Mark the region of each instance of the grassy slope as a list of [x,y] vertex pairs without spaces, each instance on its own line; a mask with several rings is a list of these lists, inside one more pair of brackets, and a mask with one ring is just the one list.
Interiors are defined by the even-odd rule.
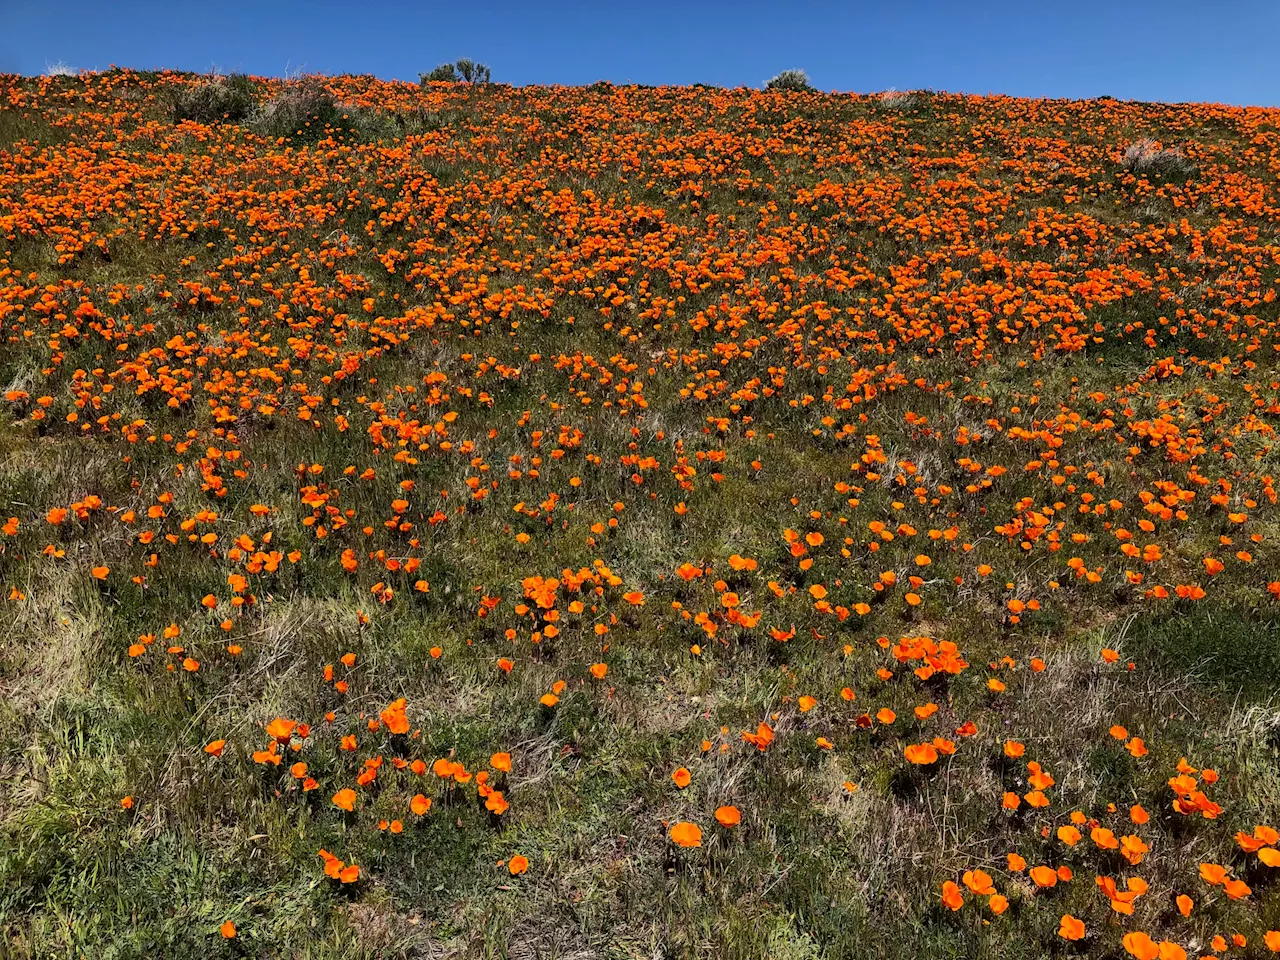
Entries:
[[[5,81],[0,127],[3,255],[0,385],[15,393],[0,421],[0,503],[21,525],[0,540],[6,638],[0,649],[0,920],[14,956],[987,956],[1116,955],[1125,929],[1206,949],[1212,935],[1280,928],[1275,880],[1235,849],[1234,831],[1280,820],[1277,730],[1276,508],[1267,495],[1275,401],[1275,113],[1114,103],[1045,104],[932,95],[891,110],[874,98],[638,89],[429,91],[343,79],[340,94],[384,112],[341,144],[272,144],[247,125],[174,128],[164,103],[175,76],[116,75],[85,80]],[[499,750],[513,754],[505,815],[487,813],[474,789],[391,769],[390,759],[454,757],[476,772]],[[1187,184],[1141,181],[1117,169],[1120,148],[1142,135],[1183,142],[1200,169]],[[618,580],[557,595],[559,636],[517,611],[522,579],[590,568],[601,560]],[[1113,532],[1145,518],[1140,494],[1195,489],[1186,521],[1156,519],[1161,561],[1127,560]],[[953,640],[971,666],[959,676],[918,681],[876,638]],[[1175,814],[1167,782],[1180,758],[1219,769],[1217,822]],[[276,715],[313,724],[299,755],[320,787],[304,794],[286,769],[253,762]],[[1142,864],[1052,835],[1075,809],[1151,845]],[[940,905],[939,884],[981,866],[1013,903],[998,919],[974,896],[958,914]],[[253,604],[231,606],[237,537],[298,558],[248,575]],[[1030,758],[1053,773],[1049,808],[1001,811],[1003,791],[1025,792]],[[1093,876],[1146,877],[1133,919],[1113,915]],[[350,522],[318,539],[301,488],[323,483]],[[1204,444],[1188,456],[1149,443],[1137,425],[1165,415]],[[1254,893],[1234,903],[1197,878],[1201,861],[1235,865]],[[1076,874],[1048,893],[1006,868],[1010,851]],[[380,446],[369,424],[401,411],[440,430]],[[994,529],[1056,503],[1057,544]],[[386,761],[350,816],[329,802],[374,754]],[[398,741],[367,721],[402,696],[417,737]],[[928,769],[905,763],[903,746],[942,736],[960,747]],[[715,579],[763,617],[754,629],[728,623]],[[323,876],[320,847],[363,867],[357,885]],[[665,838],[675,820],[699,823],[704,846],[682,851]],[[1152,584],[1203,584],[1202,600],[1144,598]],[[1088,923],[1089,939],[1067,946],[1054,932],[1068,911]],[[803,567],[783,530],[824,534]],[[183,632],[131,659],[127,647],[173,623]],[[1118,722],[1151,751],[1135,759],[1106,731]],[[53,527],[45,513],[92,497],[103,502]],[[730,802],[743,811],[737,829],[716,828],[711,811]],[[1088,323],[1078,340],[1052,315],[1075,306]],[[321,671],[354,652],[341,695]],[[767,751],[741,742],[763,720],[777,732]],[[437,303],[445,312],[430,326],[395,319]],[[888,706],[899,719],[862,730],[854,719]],[[849,613],[846,619],[814,607],[816,584]],[[671,471],[682,454],[698,471],[685,490]],[[1072,555],[1104,574],[1093,584],[1066,566]],[[516,879],[498,864],[519,852],[532,866]],[[687,585],[674,571],[687,560],[710,570]],[[420,821],[407,806],[420,789],[435,801]],[[73,312],[87,298],[119,327]],[[387,571],[384,559],[414,556],[419,571]],[[1123,814],[1137,802],[1153,815],[1139,830]],[[568,683],[554,709],[538,704],[557,679]],[[1179,891],[1198,901],[1186,920],[1172,906]],[[1004,756],[1006,738],[1027,744],[1024,762]],[[682,612],[712,614],[714,638]],[[1227,566],[1211,579],[1200,564],[1210,553]],[[669,776],[684,764],[694,779],[678,791]],[[1199,319],[1160,326],[1181,307]],[[1150,374],[1168,356],[1184,373]],[[856,378],[860,403],[838,403]],[[922,603],[903,600],[914,573]],[[1039,601],[1017,618],[1008,601]]]

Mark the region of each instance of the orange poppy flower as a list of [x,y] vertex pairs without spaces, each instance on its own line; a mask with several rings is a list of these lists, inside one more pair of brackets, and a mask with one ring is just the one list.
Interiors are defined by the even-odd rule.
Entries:
[[1158,960],[1161,952],[1159,945],[1155,942],[1145,933],[1141,931],[1134,931],[1124,935],[1122,942],[1125,951],[1137,960]]
[[716,820],[723,826],[727,828],[735,826],[740,823],[741,817],[739,809],[736,806],[728,805],[717,807],[714,815]]
[[1057,871],[1050,867],[1044,865],[1040,865],[1031,868],[1028,874],[1037,887],[1044,889],[1052,888],[1056,885],[1059,879]]
[[689,848],[701,846],[702,832],[697,825],[689,822],[681,821],[672,825],[669,831],[670,839],[679,846]]
[[379,715],[382,723],[386,725],[389,732],[396,735],[403,735],[409,732],[410,726],[407,716],[405,698],[400,698],[381,711]]
[[343,788],[338,791],[332,799],[333,804],[348,812],[354,812],[354,805],[357,798],[355,791],[349,788]]
[[268,724],[266,728],[267,735],[274,739],[283,743],[288,741],[292,736],[297,726],[297,722],[278,717]]
[[965,871],[962,880],[963,884],[975,895],[990,895],[995,892],[992,878],[985,871],[979,870]]
[[1069,941],[1077,941],[1083,938],[1086,934],[1085,924],[1077,918],[1069,914],[1064,914],[1061,918],[1057,936]]
[[918,765],[929,765],[935,763],[939,756],[937,749],[931,744],[911,744],[904,749],[904,756],[910,763]]

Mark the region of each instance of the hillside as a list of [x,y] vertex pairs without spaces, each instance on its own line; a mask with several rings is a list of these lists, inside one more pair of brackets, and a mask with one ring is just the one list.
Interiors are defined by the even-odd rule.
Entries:
[[12,957],[1102,957],[1267,956],[1280,951],[1280,451],[1280,244],[1280,111],[1208,105],[677,88],[401,84],[361,76],[273,80],[116,70],[82,77],[0,78],[0,931]]

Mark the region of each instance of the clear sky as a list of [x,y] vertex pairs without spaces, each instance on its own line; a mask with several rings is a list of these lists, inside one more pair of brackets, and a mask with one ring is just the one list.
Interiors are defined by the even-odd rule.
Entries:
[[1280,105],[1280,3],[1275,0],[883,0],[877,3],[798,0],[630,0],[626,2],[471,0],[399,2],[309,0],[0,0],[0,72],[38,74],[57,61],[76,68],[136,67],[236,71],[277,76],[300,68],[306,72],[373,74],[382,78],[411,80],[440,62],[467,56],[491,65],[493,80],[515,84],[582,84],[602,79],[650,84],[758,85],[782,68],[803,67],[819,89],[864,92],[896,88],[1060,98],[1109,95],[1124,99]]

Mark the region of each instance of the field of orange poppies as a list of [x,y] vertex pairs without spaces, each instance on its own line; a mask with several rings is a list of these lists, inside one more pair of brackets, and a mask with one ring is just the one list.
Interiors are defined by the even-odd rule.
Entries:
[[253,109],[193,121],[178,105],[229,79],[115,70],[77,77],[0,77],[0,928],[6,957],[56,957],[954,957],[1261,958],[1280,952],[1280,451],[1280,110],[916,94],[837,95],[695,88],[416,85],[356,77],[236,80]]

